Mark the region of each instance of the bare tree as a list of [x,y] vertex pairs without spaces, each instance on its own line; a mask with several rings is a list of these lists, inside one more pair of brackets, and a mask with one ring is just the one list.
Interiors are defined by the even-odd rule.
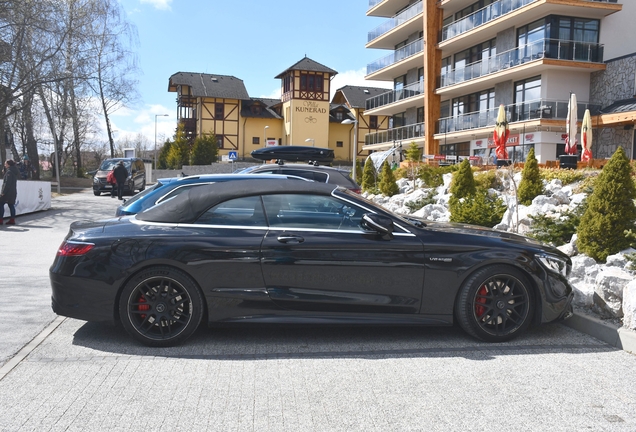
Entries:
[[92,23],[92,34],[88,41],[95,56],[95,68],[94,73],[89,82],[93,90],[100,100],[112,157],[115,155],[115,147],[110,115],[127,104],[137,99],[136,86],[137,82],[135,76],[138,71],[135,54],[132,50],[137,41],[136,29],[122,17],[122,11],[117,1],[111,0],[99,0],[99,11]]

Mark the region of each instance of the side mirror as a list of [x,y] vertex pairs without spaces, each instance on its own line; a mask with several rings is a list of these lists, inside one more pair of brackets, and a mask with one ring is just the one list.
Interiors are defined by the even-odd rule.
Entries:
[[394,225],[392,220],[388,217],[373,213],[365,213],[362,217],[361,221],[361,225],[363,229],[370,231],[376,232],[381,235],[385,239],[392,239],[393,237]]

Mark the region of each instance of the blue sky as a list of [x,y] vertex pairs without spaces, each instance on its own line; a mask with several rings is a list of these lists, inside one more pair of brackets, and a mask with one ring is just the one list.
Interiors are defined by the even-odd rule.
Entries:
[[322,0],[318,1],[296,0],[120,0],[129,21],[136,26],[138,33],[139,89],[141,100],[134,106],[118,110],[112,118],[117,140],[128,134],[133,137],[141,133],[154,143],[155,114],[170,114],[158,119],[158,141],[173,135],[176,123],[176,93],[167,93],[168,77],[177,72],[195,72],[232,75],[243,80],[251,97],[278,97],[280,81],[274,77],[306,56],[339,72],[332,82],[333,89],[348,85],[363,85],[387,87],[390,83],[364,82],[364,78],[367,64],[387,54],[384,50],[365,49],[367,32],[383,22],[382,18],[366,17],[369,0]]

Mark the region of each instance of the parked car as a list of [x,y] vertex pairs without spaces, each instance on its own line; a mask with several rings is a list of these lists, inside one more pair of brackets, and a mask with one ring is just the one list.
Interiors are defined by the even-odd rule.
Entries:
[[94,195],[99,196],[102,192],[106,192],[110,193],[112,189],[112,185],[107,182],[106,178],[108,174],[115,166],[119,161],[123,161],[128,172],[128,176],[124,186],[124,193],[132,194],[135,190],[144,191],[146,184],[146,177],[145,166],[141,158],[113,158],[104,160],[95,174],[93,178],[93,189]]
[[345,188],[312,182],[263,179],[257,182],[244,180],[205,185],[191,189],[138,214],[111,220],[73,223],[50,268],[53,309],[57,314],[87,321],[119,323],[138,341],[151,346],[168,346],[183,342],[195,331],[205,316],[208,326],[217,323],[287,323],[452,325],[456,319],[465,331],[476,338],[493,342],[506,341],[522,333],[529,325],[556,321],[570,316],[573,291],[566,278],[572,266],[569,257],[554,248],[516,234],[460,224],[431,222],[393,214]]
[[257,180],[265,178],[276,179],[290,179],[307,180],[301,177],[277,175],[268,175],[264,174],[259,176],[232,174],[211,174],[207,175],[196,175],[184,177],[164,178],[157,181],[154,185],[126,200],[121,205],[117,207],[115,215],[120,216],[130,215],[138,213],[175,196],[193,187],[211,183],[241,180]]
[[271,174],[292,175],[309,179],[316,182],[327,183],[334,185],[342,186],[355,192],[360,193],[362,188],[350,177],[348,171],[326,166],[316,166],[309,164],[265,164],[263,165],[257,165],[246,168],[238,172],[242,174]]

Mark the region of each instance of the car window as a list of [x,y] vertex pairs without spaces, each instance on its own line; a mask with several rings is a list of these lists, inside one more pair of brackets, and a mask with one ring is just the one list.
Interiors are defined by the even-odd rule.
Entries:
[[129,199],[125,201],[125,206],[127,206],[135,202],[149,194],[164,185],[162,185],[162,184],[158,182],[158,183],[148,188],[147,188],[143,191],[138,193]]
[[366,210],[330,196],[290,194],[282,194],[278,195],[263,195],[263,200],[269,225],[273,227],[288,227],[295,228],[348,230],[355,229],[362,230],[359,223]]
[[281,170],[281,174],[292,175],[296,176],[319,182],[326,183],[329,176],[325,173],[308,170],[292,169],[287,168],[283,167]]
[[171,191],[157,200],[155,204],[158,204],[166,200],[173,198],[182,193],[194,187],[210,184],[214,182],[210,182],[206,183],[188,184],[180,186],[175,188]]
[[243,226],[267,226],[264,214],[261,200],[259,196],[253,196],[234,199],[226,201],[215,206],[208,210],[197,219],[196,224],[217,225],[221,225],[226,226],[230,225]]

